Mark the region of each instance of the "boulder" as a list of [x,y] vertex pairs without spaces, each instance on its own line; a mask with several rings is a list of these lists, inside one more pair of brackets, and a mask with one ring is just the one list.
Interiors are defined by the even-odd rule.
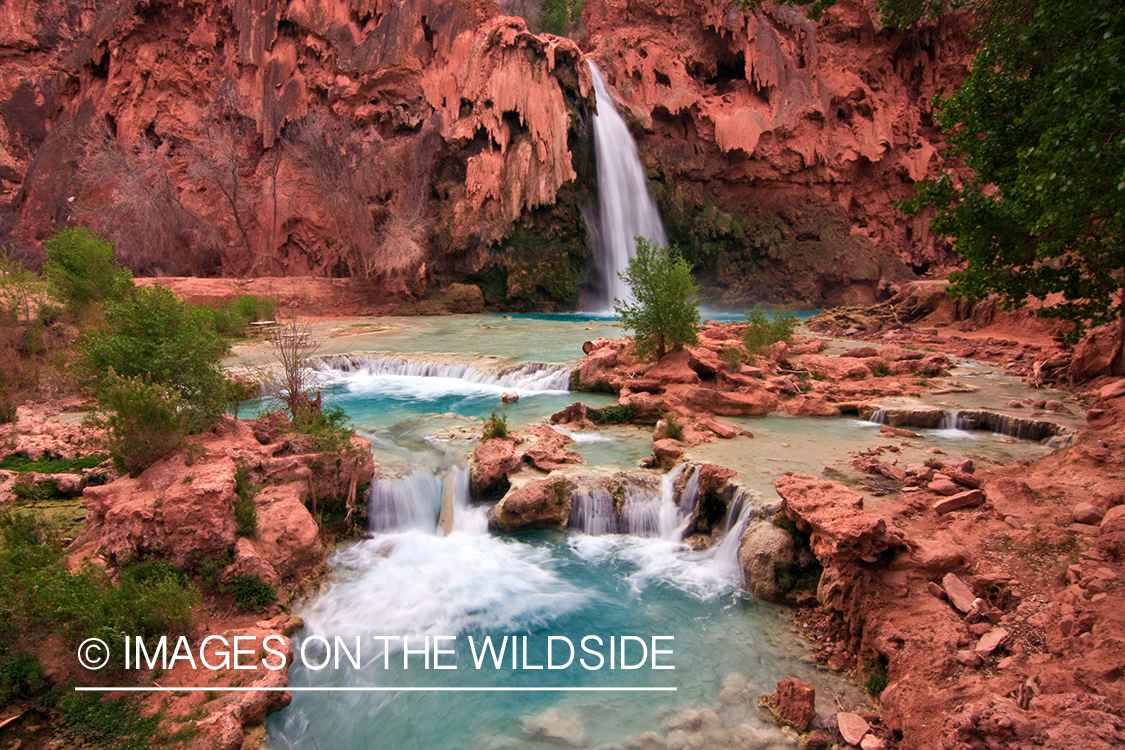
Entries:
[[526,431],[536,441],[523,452],[523,460],[541,470],[548,472],[567,464],[580,464],[585,462],[581,455],[565,447],[575,441],[568,436],[560,433],[547,426],[533,426]]
[[515,449],[516,441],[513,436],[486,440],[476,447],[472,456],[470,472],[471,488],[473,496],[482,499],[492,499],[503,495],[510,487],[509,474],[517,470],[522,463],[522,458]]
[[1104,400],[1109,400],[1125,396],[1125,379],[1121,379],[1104,386],[1098,390],[1097,395]]
[[1096,525],[1101,523],[1105,513],[1102,509],[1089,503],[1084,502],[1076,505],[1072,512],[1072,518],[1075,523]]
[[928,487],[929,491],[942,496],[951,496],[959,492],[959,488],[950,479],[942,478],[936,478],[929,482]]
[[514,391],[509,391],[502,393],[501,397],[502,403],[509,404],[518,402],[520,398],[518,393]]
[[977,597],[970,587],[958,576],[952,572],[945,575],[942,581],[942,588],[955,608],[964,614],[972,609]]
[[694,411],[721,416],[763,416],[776,410],[778,403],[778,397],[762,388],[749,392],[724,392],[701,387],[684,387],[676,392],[685,406]]
[[726,439],[731,439],[735,437],[739,434],[740,430],[733,426],[710,419],[706,419],[702,421],[702,425],[713,432],[721,438]]
[[721,492],[727,482],[738,474],[735,470],[715,464],[708,464],[699,466],[699,486],[700,496],[704,495]]
[[572,489],[566,479],[551,478],[529,482],[518,489],[512,490],[490,509],[488,516],[490,527],[506,533],[531,529],[565,530],[570,513],[572,498]]
[[904,541],[901,533],[888,527],[886,521],[878,515],[863,509],[863,497],[842,484],[809,476],[788,472],[775,480],[775,487],[782,499],[784,512],[801,529],[810,533],[810,543],[815,556],[827,567],[830,563],[851,562],[874,559],[886,551],[900,547]]
[[473,284],[467,284],[453,283],[444,292],[445,304],[451,312],[465,314],[482,312],[484,308],[484,298],[481,289]]
[[667,467],[672,465],[682,457],[684,453],[684,445],[680,441],[669,439],[655,441],[652,448],[659,465]]
[[984,493],[978,489],[973,489],[956,494],[938,501],[933,504],[933,510],[940,515],[960,509],[977,506],[984,503],[985,499]]
[[244,536],[236,541],[234,551],[234,562],[223,570],[221,577],[223,582],[228,583],[238,577],[255,576],[265,583],[276,587],[280,585],[280,578],[273,566],[263,559],[252,541]]
[[1005,628],[999,627],[994,627],[984,634],[973,649],[974,652],[983,656],[989,655],[1008,637],[1009,633]]
[[815,688],[811,685],[795,678],[778,681],[776,692],[759,697],[759,706],[767,708],[772,713],[779,723],[790,726],[800,732],[807,730],[815,718]]
[[794,539],[790,533],[768,521],[751,523],[744,533],[740,544],[738,557],[742,575],[742,588],[756,597],[767,601],[786,602],[788,592],[782,590],[777,581],[778,573],[793,566],[796,561],[796,547]]
[[310,571],[324,566],[326,551],[320,539],[318,525],[305,504],[307,489],[298,483],[267,486],[255,498],[258,522],[253,544],[257,551],[275,570],[282,581],[298,580]]
[[842,737],[847,744],[854,745],[859,745],[863,738],[870,730],[870,724],[858,714],[851,712],[838,712],[836,715],[837,727]]
[[551,424],[568,424],[583,429],[597,430],[596,426],[588,417],[588,406],[582,402],[574,402],[563,409],[551,415],[550,420]]

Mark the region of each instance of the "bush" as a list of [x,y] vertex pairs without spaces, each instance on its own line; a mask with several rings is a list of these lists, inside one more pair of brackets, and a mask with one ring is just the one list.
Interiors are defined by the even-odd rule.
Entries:
[[133,287],[131,272],[117,262],[112,243],[84,227],[73,227],[61,231],[45,242],[47,260],[43,268],[44,274],[55,296],[64,303],[71,314],[80,315],[92,306],[105,302],[123,299]]
[[339,452],[349,450],[351,438],[354,434],[348,416],[341,407],[334,405],[323,407],[316,401],[299,410],[289,426],[292,431],[308,435],[313,438],[311,449],[317,452]]
[[101,404],[110,411],[106,416],[95,419],[95,423],[107,430],[106,445],[117,469],[135,476],[155,462],[165,457],[181,447],[196,421],[193,414],[185,408],[178,393],[163,385],[147,382],[139,376],[131,379],[113,377],[102,392]]
[[258,297],[251,295],[240,295],[234,299],[206,307],[210,315],[214,330],[221,335],[231,337],[246,337],[250,323],[262,320],[273,320],[276,316],[278,308],[276,299],[269,297]]
[[485,421],[482,432],[484,440],[507,437],[509,430],[506,417],[506,414],[498,416],[494,410],[489,419]]
[[792,311],[784,308],[775,309],[772,314],[772,320],[762,308],[757,305],[747,312],[746,318],[749,325],[743,335],[743,342],[747,352],[751,356],[758,355],[771,345],[781,341],[787,342],[791,340],[797,321],[793,316]]
[[864,688],[869,694],[877,697],[884,691],[888,684],[888,675],[886,669],[886,665],[881,657],[879,660],[868,666],[867,676],[864,682]]
[[71,459],[60,459],[45,457],[38,460],[32,460],[25,454],[11,454],[0,460],[0,469],[14,471],[20,474],[34,472],[46,474],[63,473],[79,473],[84,469],[92,468],[103,462],[108,457],[100,454]]
[[666,422],[665,433],[668,438],[679,441],[683,440],[684,432],[684,426],[673,412],[661,415]]
[[724,345],[721,350],[720,355],[724,365],[728,372],[735,373],[739,372],[743,363],[745,362],[746,356],[742,350],[736,346]]
[[692,278],[690,266],[682,257],[678,249],[650,245],[644,238],[637,237],[637,256],[631,260],[626,271],[620,274],[631,290],[633,301],[614,299],[614,309],[623,326],[631,331],[636,353],[643,358],[655,353],[657,359],[662,358],[668,349],[679,350],[685,345],[698,343],[699,314],[694,299],[699,291]]
[[191,632],[193,607],[199,602],[197,591],[181,572],[160,562],[147,562],[119,569],[119,583],[115,586],[105,572],[91,565],[72,573],[55,531],[28,513],[10,512],[0,517],[0,674],[23,675],[24,685],[33,685],[34,671],[20,653],[37,649],[52,634],[60,635],[69,650],[88,637],[101,637],[112,646],[111,670],[123,667],[123,637],[127,634],[149,638],[167,635],[171,638]]
[[69,726],[68,734],[109,750],[147,750],[152,747],[159,724],[159,716],[142,717],[137,703],[127,698],[112,699],[96,693],[79,693],[75,692],[62,698],[59,705]]
[[44,692],[47,687],[46,678],[38,658],[32,654],[21,651],[11,655],[6,655],[0,646],[0,707],[12,701],[29,698]]
[[234,506],[236,525],[236,536],[243,536],[252,538],[256,535],[258,522],[254,498],[261,489],[261,485],[252,482],[250,476],[250,467],[244,463],[239,463],[236,470],[236,492],[238,496]]
[[231,585],[235,600],[238,605],[249,611],[261,611],[277,599],[277,588],[263,582],[257,575],[235,577],[231,582]]
[[634,409],[630,406],[624,406],[619,404],[615,404],[598,409],[592,409],[588,410],[587,415],[590,420],[596,424],[622,424],[631,423],[635,417]]
[[106,307],[106,327],[87,334],[81,344],[85,366],[98,390],[113,382],[113,374],[127,379],[141,377],[152,383],[166,386],[181,397],[185,405],[212,417],[220,413],[226,401],[227,388],[219,363],[230,347],[212,328],[208,310],[184,304],[167,288],[156,286],[137,290],[126,299]]

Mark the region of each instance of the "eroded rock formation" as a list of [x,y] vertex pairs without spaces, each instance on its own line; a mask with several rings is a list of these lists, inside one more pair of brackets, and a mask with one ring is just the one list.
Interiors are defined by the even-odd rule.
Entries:
[[88,223],[116,240],[122,259],[141,273],[243,276],[351,276],[376,299],[414,299],[456,280],[477,284],[489,306],[538,307],[573,306],[590,268],[582,208],[594,189],[587,115],[593,105],[585,54],[599,62],[631,120],[670,231],[723,302],[784,298],[807,305],[873,301],[914,270],[945,267],[952,259],[929,235],[925,217],[904,220],[891,205],[937,167],[940,136],[930,122],[929,101],[958,82],[970,51],[961,17],[904,34],[881,29],[874,10],[843,1],[815,26],[796,9],[768,5],[747,14],[720,0],[691,0],[675,6],[646,0],[587,2],[578,41],[529,32],[523,19],[503,16],[491,1],[193,0],[182,3],[118,0],[95,8],[64,0],[9,2],[0,18],[0,49],[6,72],[0,91],[0,232],[32,256],[52,230],[70,223]]

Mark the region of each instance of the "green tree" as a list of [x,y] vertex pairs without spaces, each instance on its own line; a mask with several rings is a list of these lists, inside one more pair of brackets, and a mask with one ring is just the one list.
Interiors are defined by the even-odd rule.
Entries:
[[61,231],[45,242],[47,260],[43,268],[44,274],[55,296],[64,303],[72,314],[80,315],[92,306],[108,301],[119,300],[126,296],[133,285],[131,272],[116,261],[113,244],[84,227],[72,227]]
[[903,207],[910,212],[931,204],[939,210],[932,227],[936,234],[951,238],[958,252],[968,260],[965,271],[953,275],[952,293],[974,300],[996,293],[1004,309],[1020,308],[1033,298],[1046,303],[1034,311],[1041,316],[1072,321],[1071,340],[1076,340],[1086,326],[1117,320],[1125,331],[1125,130],[1125,5],[1118,0],[1089,0],[1078,4],[1056,0],[995,0],[980,8],[978,32],[983,45],[966,80],[940,107],[938,118],[953,152],[973,173],[961,184],[950,173],[922,187],[918,196]]
[[644,237],[636,237],[637,253],[620,277],[629,285],[633,300],[614,299],[615,312],[625,328],[631,330],[636,350],[641,357],[655,353],[657,359],[662,358],[668,349],[680,350],[686,344],[696,344],[699,315],[695,300],[699,290],[692,277],[690,267],[677,248],[653,246]]

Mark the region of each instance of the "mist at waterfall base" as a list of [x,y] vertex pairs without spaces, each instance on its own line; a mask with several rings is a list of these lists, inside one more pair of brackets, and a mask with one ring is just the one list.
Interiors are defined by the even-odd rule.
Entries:
[[[324,593],[298,610],[307,625],[293,640],[297,650],[308,635],[364,639],[363,668],[314,671],[297,661],[289,672],[291,686],[382,687],[677,687],[676,693],[627,692],[601,693],[502,692],[294,693],[292,705],[269,719],[270,748],[388,748],[403,749],[552,747],[524,733],[524,724],[552,707],[579,716],[591,747],[659,727],[672,709],[717,705],[724,682],[734,670],[747,675],[752,692],[771,692],[777,679],[814,670],[799,661],[802,652],[786,634],[783,610],[739,595],[737,566],[731,547],[694,554],[672,539],[653,536],[534,532],[503,537],[487,534],[483,508],[469,504],[467,471],[461,467],[440,475],[419,471],[401,479],[380,481],[372,490],[369,513],[374,537],[332,554],[333,582]],[[485,637],[528,636],[530,664],[545,664],[546,637],[557,634],[578,642],[583,637],[670,636],[672,670],[538,670],[475,668],[467,647],[444,659],[457,670],[423,670],[419,656],[404,670],[400,647],[393,645],[388,670],[374,636],[405,635],[417,646],[426,635],[457,636],[458,644]],[[668,515],[667,481],[660,497],[643,498],[654,505],[651,525],[639,520],[637,531],[664,532],[682,522],[682,507]],[[453,493],[454,528],[448,537],[435,530],[444,494]],[[753,511],[747,506],[735,508],[733,525]],[[662,506],[668,518],[663,527],[658,517]]]
[[604,285],[597,309],[612,310],[614,298],[625,300],[632,298],[628,288],[619,276],[635,253],[636,237],[645,237],[652,245],[665,246],[667,241],[659,212],[648,190],[647,178],[634,141],[626,123],[618,112],[598,67],[590,60],[589,65],[594,84],[597,110],[593,118],[593,126],[597,166],[599,211],[598,262],[599,277]]

